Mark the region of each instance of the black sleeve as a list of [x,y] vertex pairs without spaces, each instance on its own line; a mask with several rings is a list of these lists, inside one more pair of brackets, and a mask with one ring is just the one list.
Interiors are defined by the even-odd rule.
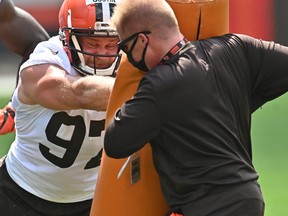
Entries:
[[113,119],[109,123],[108,127],[106,131],[104,142],[104,148],[106,153],[109,157],[118,158],[122,158],[127,157],[141,148],[159,134],[160,126],[159,116],[158,111],[155,95],[152,89],[153,89],[149,83],[145,82],[145,78],[140,82],[140,87],[132,99],[127,101],[122,107],[123,108],[117,110]]
[[288,47],[272,42],[255,39],[248,36],[240,35],[247,57],[251,70],[251,90],[252,94],[251,97],[252,111],[256,110],[265,103],[276,98],[285,93],[288,89]]
[[[19,65],[18,70],[21,64],[25,62],[29,57],[38,43],[45,40],[48,40],[50,37],[46,31],[34,17],[26,11],[20,8],[15,6],[12,1],[8,0],[2,0],[0,6],[0,39],[2,44],[11,51],[23,57]],[[16,85],[17,86],[19,78],[19,74],[17,72]]]
[[49,35],[45,30],[32,15],[20,8],[16,7],[9,1],[5,1],[1,3],[0,11],[3,11],[3,14],[0,15],[0,38],[3,45],[13,52],[23,57],[28,56],[34,48],[36,44],[42,41],[49,39]]

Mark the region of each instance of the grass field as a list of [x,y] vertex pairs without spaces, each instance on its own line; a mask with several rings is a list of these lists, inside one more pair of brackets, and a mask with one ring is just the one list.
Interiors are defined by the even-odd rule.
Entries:
[[[288,198],[288,173],[288,126],[288,94],[287,94],[267,104],[253,114],[252,128],[253,150],[253,159],[255,167],[260,176],[259,181],[262,187],[266,204],[265,216],[284,216],[288,215],[288,210],[287,206]],[[0,153],[2,157],[7,151],[14,138],[14,134],[7,134],[9,135],[0,136]],[[9,98],[0,97],[0,106],[3,107],[7,102]]]
[[[1,157],[6,154],[6,153],[8,150],[10,145],[14,139],[14,133],[9,134],[0,136],[0,155]],[[0,108],[4,107],[7,103],[9,100],[9,96],[5,97],[0,97]]]
[[288,198],[288,174],[288,126],[288,94],[287,94],[275,100],[264,105],[262,109],[257,110],[253,115],[252,129],[253,149],[253,159],[255,167],[260,176],[259,181],[262,187],[266,204],[266,211],[265,216],[284,216],[288,215],[288,210],[287,206]]

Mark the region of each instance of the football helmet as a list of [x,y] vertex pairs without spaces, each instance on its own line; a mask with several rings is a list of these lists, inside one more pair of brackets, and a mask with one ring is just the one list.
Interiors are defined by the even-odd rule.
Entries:
[[[118,0],[64,0],[59,12],[59,32],[60,40],[62,41],[70,60],[71,64],[76,70],[85,75],[93,75],[114,76],[118,68],[121,57],[120,50],[115,54],[111,55],[105,54],[96,54],[85,52],[81,49],[81,46],[77,37],[119,37],[115,29],[109,25],[110,19]],[[115,59],[111,66],[105,69],[96,69],[96,65],[97,57],[114,57]],[[90,67],[85,63],[84,54],[93,56],[94,60],[94,68]]]

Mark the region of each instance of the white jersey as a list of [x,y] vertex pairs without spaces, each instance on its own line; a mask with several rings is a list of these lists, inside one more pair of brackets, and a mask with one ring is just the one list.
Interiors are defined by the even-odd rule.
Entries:
[[[12,99],[12,105],[15,109],[16,113],[16,138],[9,151],[6,162],[9,174],[14,181],[25,190],[43,199],[54,202],[65,203],[77,202],[92,199],[94,194],[102,152],[106,112],[99,112],[91,110],[85,110],[57,111],[45,108],[39,105],[27,105],[20,102],[18,98],[18,89],[16,89]],[[47,41],[39,44],[31,55],[29,60],[22,65],[20,70],[31,65],[47,63],[57,64],[71,74],[78,74],[71,66],[68,58],[58,37],[54,37]]]

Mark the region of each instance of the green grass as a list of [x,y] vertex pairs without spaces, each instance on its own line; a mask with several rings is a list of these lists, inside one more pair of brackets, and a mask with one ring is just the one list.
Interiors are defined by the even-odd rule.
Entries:
[[[288,126],[288,94],[286,94],[273,101],[266,104],[260,109],[253,114],[252,123],[253,157],[254,165],[260,176],[259,181],[261,185],[266,205],[265,212],[265,216],[281,216],[288,215],[288,208],[286,207],[288,200],[288,186],[285,185],[288,181]],[[6,135],[0,136],[0,156],[4,155],[7,151],[14,138],[14,133]],[[0,98],[0,106],[1,108],[8,102],[9,97],[4,98]]]
[[[4,135],[0,135],[0,157],[1,157],[6,154],[10,146],[14,139],[15,135],[15,133],[9,133],[11,134]],[[0,97],[0,109],[1,109],[7,104],[9,100],[9,96],[5,97]]]
[[253,116],[252,128],[253,150],[253,159],[255,167],[260,176],[259,181],[262,187],[263,192],[266,205],[265,216],[281,216],[288,215],[288,208],[286,207],[288,200],[288,186],[286,185],[288,181],[288,126],[288,94],[280,97],[275,100],[264,105],[262,109],[257,110]]

